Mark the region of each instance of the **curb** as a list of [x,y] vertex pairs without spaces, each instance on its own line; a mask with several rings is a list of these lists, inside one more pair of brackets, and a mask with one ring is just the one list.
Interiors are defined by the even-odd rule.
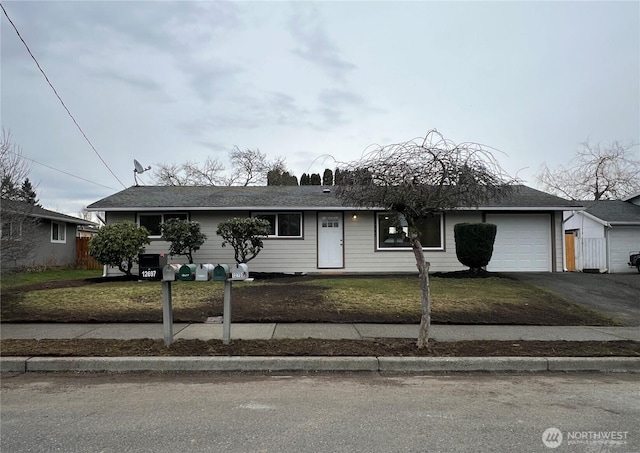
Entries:
[[115,373],[144,372],[208,371],[213,372],[369,372],[392,373],[483,372],[567,372],[584,371],[608,373],[640,373],[640,357],[589,357],[585,358],[573,357],[368,357],[280,357],[216,356],[214,357],[67,357],[61,358],[39,357],[4,357],[0,359],[0,372],[7,373],[50,372],[111,372]]

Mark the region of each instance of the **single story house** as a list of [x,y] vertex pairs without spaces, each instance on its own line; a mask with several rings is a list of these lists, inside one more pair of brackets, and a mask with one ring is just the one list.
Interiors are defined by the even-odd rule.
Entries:
[[568,271],[589,271],[609,273],[632,272],[637,271],[628,265],[630,252],[640,252],[640,192],[619,200],[580,201],[585,210],[565,213],[564,227],[566,250],[566,265]]
[[[167,253],[169,245],[160,238],[160,224],[170,218],[177,217],[199,222],[208,239],[194,255],[194,263],[233,263],[233,250],[229,247],[223,248],[221,238],[215,233],[218,223],[233,217],[259,216],[271,221],[271,234],[265,239],[263,251],[249,263],[250,271],[296,273],[399,273],[416,272],[415,258],[408,244],[402,238],[407,226],[398,223],[383,209],[367,209],[345,206],[336,195],[335,187],[317,186],[262,186],[240,187],[198,186],[134,186],[89,205],[89,211],[104,211],[107,224],[128,220],[144,226],[150,231],[151,244],[146,246],[145,253]],[[493,257],[488,267],[489,271],[526,271],[563,272],[563,255],[562,212],[581,208],[570,201],[524,186],[517,186],[509,197],[478,207],[458,209],[440,214],[425,221],[421,231],[427,260],[431,263],[431,271],[453,271],[465,269],[456,258],[453,228],[455,224],[463,222],[488,222],[497,224],[498,228]],[[172,257],[170,262],[183,263],[185,257]],[[117,273],[117,269],[109,269],[107,273]]]
[[1,225],[2,247],[2,266],[6,268],[14,268],[38,266],[74,266],[76,262],[76,239],[78,227],[82,226],[91,227],[98,227],[94,222],[89,221],[32,205],[22,202],[2,199],[1,203],[2,219]]

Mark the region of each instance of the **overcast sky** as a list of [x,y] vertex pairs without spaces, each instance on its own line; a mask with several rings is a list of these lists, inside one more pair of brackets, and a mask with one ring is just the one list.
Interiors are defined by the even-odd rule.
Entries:
[[[146,165],[200,161],[211,155],[224,161],[233,147],[258,149],[274,158],[281,155],[296,176],[334,166],[329,154],[341,161],[356,159],[373,143],[395,143],[419,137],[434,127],[453,142],[476,141],[499,149],[498,160],[509,173],[536,187],[535,175],[544,161],[551,167],[567,163],[582,141],[640,143],[640,2],[291,2],[2,1],[3,6],[74,117],[123,185],[133,186],[133,158]],[[78,131],[3,14],[1,24],[1,121],[25,156],[40,163],[33,163],[31,175],[43,207],[74,214],[90,203],[123,189]],[[150,183],[149,172],[140,176],[141,183]],[[45,166],[89,180],[83,181]]]

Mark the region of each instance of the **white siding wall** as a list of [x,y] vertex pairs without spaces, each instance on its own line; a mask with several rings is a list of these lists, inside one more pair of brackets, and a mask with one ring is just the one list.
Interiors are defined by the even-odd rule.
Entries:
[[592,269],[596,269],[600,272],[603,272],[607,270],[606,257],[606,240],[603,236],[602,238],[579,238],[577,242],[577,256],[576,265],[578,270]]
[[587,217],[580,213],[577,213],[564,223],[564,231],[575,230],[580,230],[579,236],[583,238],[605,238],[604,227],[601,223]]

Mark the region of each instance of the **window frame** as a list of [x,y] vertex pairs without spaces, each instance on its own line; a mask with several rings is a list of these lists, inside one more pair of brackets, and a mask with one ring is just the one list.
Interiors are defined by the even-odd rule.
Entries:
[[[66,236],[67,238],[66,229],[66,222],[52,221],[51,222],[50,237],[51,243],[58,243],[62,244],[66,243]],[[57,238],[54,238],[54,225],[58,227],[58,234]],[[60,239],[60,232],[62,232],[62,239]]]
[[[157,212],[150,211],[146,212],[138,212],[136,216],[137,224],[139,228],[141,225],[141,217],[146,216],[160,216],[160,221],[159,225],[160,229],[162,224],[167,220],[171,218],[182,218],[176,216],[184,216],[186,221],[190,220],[189,212],[183,211],[177,211]],[[150,231],[149,238],[154,239],[160,239],[162,235],[161,234],[153,234]]]
[[[411,250],[411,246],[387,247],[381,246],[380,241],[380,234],[381,228],[380,223],[381,217],[394,214],[387,212],[376,212],[375,219],[375,250],[384,252],[391,251],[404,251]],[[444,213],[438,213],[433,216],[438,216],[440,221],[439,223],[440,227],[440,245],[436,247],[423,245],[423,251],[445,251],[445,239],[444,235],[445,225],[445,218]]]
[[[302,211],[261,211],[251,213],[251,217],[271,216],[275,216],[275,224],[274,228],[275,234],[270,234],[265,237],[268,239],[304,239],[304,216]],[[279,219],[280,215],[299,215],[299,235],[281,235],[279,230],[280,224]]]

